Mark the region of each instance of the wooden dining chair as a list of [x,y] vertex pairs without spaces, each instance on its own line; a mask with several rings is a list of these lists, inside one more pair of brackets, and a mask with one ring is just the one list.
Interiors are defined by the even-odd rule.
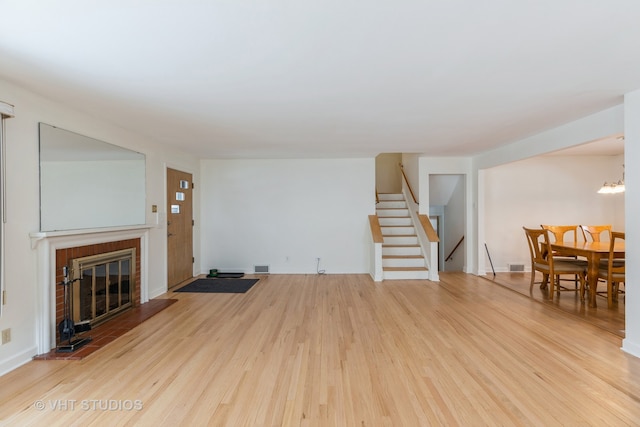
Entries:
[[580,228],[585,241],[600,242],[603,234],[610,240],[610,234],[612,230],[612,225],[581,225]]
[[[577,240],[579,225],[541,225],[542,228],[548,230],[552,237],[554,242],[560,242],[567,241],[576,243]],[[587,262],[576,257],[563,256],[559,258],[555,252],[556,260],[560,259],[580,265],[586,268]],[[558,278],[558,282],[563,281],[572,281],[576,290],[578,287],[579,279],[576,275],[573,279],[562,279]]]
[[598,278],[606,281],[607,287],[606,293],[607,297],[608,307],[611,308],[618,295],[620,288],[620,283],[624,283],[626,288],[625,273],[625,263],[624,259],[616,259],[614,250],[616,242],[625,241],[625,233],[612,231],[611,234],[610,246],[608,258],[606,265],[601,264],[598,274]]
[[544,224],[540,226],[544,229],[548,230],[553,237],[553,241],[560,242],[564,241],[577,242],[577,231],[579,227],[578,225],[544,225]]
[[562,288],[559,281],[561,275],[569,275],[578,277],[580,284],[580,294],[584,302],[584,294],[586,279],[586,265],[573,262],[569,259],[554,256],[551,250],[549,235],[549,230],[542,228],[538,229],[534,229],[523,227],[527,238],[531,259],[531,272],[530,293],[535,281],[535,272],[538,271],[544,276],[540,286],[543,290],[549,283],[549,298],[553,299],[557,284],[557,292],[559,293]]
[[[582,231],[585,242],[586,241],[598,242],[603,241],[601,237],[606,236],[606,241],[610,241],[611,237],[612,225],[603,225],[587,226],[581,225],[580,227]],[[600,268],[606,268],[608,257],[603,257],[600,261]],[[620,260],[614,260],[614,263],[620,263]]]

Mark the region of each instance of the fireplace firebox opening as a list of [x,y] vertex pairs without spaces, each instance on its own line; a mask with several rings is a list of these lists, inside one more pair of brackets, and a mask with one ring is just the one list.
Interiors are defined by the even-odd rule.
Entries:
[[120,313],[134,307],[133,298],[135,287],[136,269],[136,257],[135,248],[121,250],[78,258],[72,259],[72,269],[74,282],[72,295],[71,310],[74,323],[81,324],[88,322],[91,326],[95,326],[108,320]]

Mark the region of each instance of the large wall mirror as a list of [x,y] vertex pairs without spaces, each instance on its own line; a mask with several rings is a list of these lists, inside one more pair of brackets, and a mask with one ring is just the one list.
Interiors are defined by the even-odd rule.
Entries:
[[39,123],[40,153],[40,231],[56,231],[137,225],[145,224],[145,158],[143,154],[46,124]]

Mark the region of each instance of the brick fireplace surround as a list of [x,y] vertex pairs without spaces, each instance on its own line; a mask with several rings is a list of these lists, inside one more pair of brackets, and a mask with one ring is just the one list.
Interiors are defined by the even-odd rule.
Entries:
[[38,310],[36,314],[36,355],[45,354],[56,347],[57,339],[57,324],[62,320],[63,308],[63,290],[59,283],[63,280],[62,267],[70,264],[72,259],[87,256],[110,252],[122,249],[136,248],[136,258],[135,285],[133,299],[134,309],[149,300],[147,278],[149,230],[151,226],[141,225],[137,226],[54,232],[35,232],[30,234],[32,248],[37,251],[38,279],[37,290]]
[[[63,266],[71,266],[73,259],[78,258],[112,252],[118,250],[136,248],[135,271],[135,286],[133,290],[132,301],[132,308],[140,305],[140,271],[141,266],[140,257],[140,238],[94,244],[77,247],[60,249],[56,250],[56,265],[55,269],[56,273],[55,281],[56,285],[55,301],[56,309],[55,321],[56,325],[60,323],[64,316],[64,291],[63,286],[57,285],[63,281]],[[56,327],[56,342],[59,342],[59,332]]]

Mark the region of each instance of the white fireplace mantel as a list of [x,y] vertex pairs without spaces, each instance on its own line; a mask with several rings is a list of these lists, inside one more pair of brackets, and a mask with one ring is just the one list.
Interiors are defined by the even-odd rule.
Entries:
[[154,226],[142,225],[128,227],[106,228],[45,232],[34,232],[30,234],[32,248],[37,251],[37,309],[36,334],[38,354],[45,354],[55,347],[56,329],[55,309],[56,251],[61,249],[140,238],[140,304],[148,302],[148,270],[148,241],[149,229]]

